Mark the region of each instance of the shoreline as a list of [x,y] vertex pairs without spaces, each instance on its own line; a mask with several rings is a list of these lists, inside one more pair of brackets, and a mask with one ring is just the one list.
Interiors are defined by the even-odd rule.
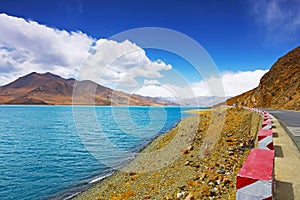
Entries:
[[[173,127],[169,129],[164,132],[157,134],[149,138],[142,143],[136,146],[133,150],[133,152],[137,154],[131,159],[123,164],[118,168],[114,169],[107,169],[107,171],[103,173],[97,175],[92,178],[91,179],[74,186],[54,195],[49,197],[50,200],[62,200],[60,199],[67,200],[72,199],[84,192],[88,190],[95,185],[107,178],[114,175],[117,171],[123,168],[135,159],[138,155],[139,154],[153,142],[156,140],[159,140],[160,137],[168,133],[177,127],[180,122],[184,119],[192,116],[186,116],[186,117],[179,119]],[[189,112],[187,111],[183,111],[187,113]]]
[[[78,191],[74,194],[72,194],[62,199],[65,199],[63,200],[75,199],[79,196],[85,192],[87,192],[90,188],[94,187],[106,179],[108,179],[113,176],[121,169],[125,167],[135,160],[137,156],[145,151],[147,150],[145,149],[151,148],[151,144],[154,143],[159,142],[164,135],[169,134],[170,134],[171,131],[178,128],[178,126],[184,119],[194,117],[196,116],[187,116],[183,118],[182,118],[175,124],[173,128],[170,129],[163,133],[158,134],[149,139],[144,143],[137,147],[138,150],[137,153],[133,159],[126,163],[118,169],[112,171],[112,173],[108,175],[104,175],[103,177],[94,178],[89,181],[85,184],[88,186],[79,191]],[[56,198],[51,198],[51,200],[61,199],[62,196],[61,195]],[[187,111],[183,111],[190,114],[194,114],[196,113],[191,113],[188,111],[193,111],[195,110],[191,110]]]
[[[97,182],[90,187],[70,199],[151,199],[172,199],[176,198],[183,199],[187,197],[198,199],[207,199],[213,197],[231,199],[235,199],[235,180],[237,172],[246,158],[252,146],[255,132],[259,122],[259,117],[245,110],[238,110],[231,108],[227,110],[226,123],[220,136],[212,149],[202,149],[207,145],[205,140],[211,118],[211,113],[206,111],[194,113],[199,115],[185,117],[172,129],[164,134],[160,135],[154,139],[147,145],[126,165],[109,176]],[[183,138],[190,141],[182,146]],[[161,155],[160,156],[153,160],[152,156],[157,154]],[[172,142],[175,148],[167,148]],[[173,158],[166,163],[163,162],[168,159],[169,156]],[[217,113],[215,122],[220,121]],[[204,155],[202,158],[200,154]]]
[[[97,181],[93,182],[89,187],[69,197],[65,198],[65,200],[72,199],[76,199],[81,197],[78,196],[80,196],[86,192],[87,192],[92,188],[97,186],[97,184],[100,184],[108,179],[109,179],[114,176],[118,176],[119,175],[115,173],[118,173],[120,169],[126,168],[129,165],[141,154],[145,151],[149,151],[152,147],[156,145],[156,143],[160,142],[165,135],[168,134],[178,128],[179,124],[182,123],[183,120],[187,118],[192,118],[196,116],[188,116],[178,120],[178,121],[173,128],[170,129],[163,133],[157,135],[150,139],[145,143],[144,143],[133,159],[126,163],[119,169],[115,170],[111,175],[106,176],[102,178]],[[190,113],[187,111],[183,111],[190,114],[194,114],[195,113]]]

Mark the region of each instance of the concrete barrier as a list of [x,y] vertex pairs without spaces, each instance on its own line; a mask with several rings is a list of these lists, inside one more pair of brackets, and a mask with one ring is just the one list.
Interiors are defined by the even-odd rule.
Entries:
[[[272,127],[272,122],[270,121],[264,121],[262,124],[262,128],[265,130],[271,129]],[[265,127],[266,127],[266,128],[265,129]]]
[[271,129],[267,130],[265,130],[261,129],[258,133],[258,148],[261,149],[272,150],[274,149],[273,144],[273,133]]
[[237,176],[236,187],[237,191],[236,194],[236,200],[252,200],[254,199],[269,200],[273,199],[273,188],[274,180],[273,182],[274,174],[274,151],[272,150],[256,149],[252,149],[247,159],[240,170]]
[[269,117],[264,117],[264,121],[268,121],[272,122],[272,119]]
[[266,120],[271,119],[269,115],[264,115],[263,118],[264,116],[264,120]]

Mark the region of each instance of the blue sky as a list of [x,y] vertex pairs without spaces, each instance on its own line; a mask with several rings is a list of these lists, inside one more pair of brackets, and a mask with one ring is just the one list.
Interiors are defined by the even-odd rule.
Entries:
[[[269,0],[265,1],[255,0],[222,0],[200,1],[195,0],[179,1],[158,1],[154,0],[136,1],[67,0],[60,1],[56,0],[23,0],[1,0],[0,5],[0,13],[4,13],[8,16],[25,19],[53,29],[69,33],[81,31],[84,39],[91,38],[95,40],[108,38],[113,35],[130,29],[142,27],[159,27],[168,28],[183,33],[197,41],[208,53],[214,61],[224,80],[234,78],[239,73],[246,76],[236,80],[235,84],[247,78],[254,80],[240,84],[248,85],[236,91],[228,92],[228,95],[234,95],[255,86],[262,75],[281,56],[300,44],[300,16],[299,12],[300,2],[296,0]],[[181,58],[166,52],[145,49],[146,57],[153,61],[160,60],[166,64],[171,64],[173,69],[178,71],[185,76],[193,87],[203,84],[190,65]],[[7,71],[5,77],[2,73],[1,85],[12,79],[10,75],[19,75],[8,69],[8,64],[2,72]],[[63,76],[69,76],[73,74],[64,72],[56,66],[48,69]],[[160,79],[160,84],[166,84],[168,78],[154,76],[147,79]],[[2,46],[17,48],[17,44],[7,44],[2,40]],[[103,82],[108,86],[113,87],[113,83]],[[223,86],[229,90],[231,86],[227,86],[225,82]],[[0,34],[8,34],[2,29]],[[25,73],[29,70],[18,70]],[[39,69],[33,66],[33,70]]]

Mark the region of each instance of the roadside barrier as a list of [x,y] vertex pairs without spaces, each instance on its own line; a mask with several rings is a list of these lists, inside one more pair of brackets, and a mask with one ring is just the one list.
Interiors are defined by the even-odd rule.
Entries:
[[258,148],[263,149],[271,150],[275,149],[273,147],[273,134],[272,130],[265,130],[261,129],[258,133]]
[[236,187],[236,200],[250,200],[254,199],[269,200],[273,200],[274,188],[274,159],[275,153],[273,143],[272,120],[268,112],[261,109],[253,108],[244,108],[260,114],[263,118],[263,122],[259,131],[257,135],[258,139],[258,148],[252,149],[250,153],[239,172],[237,176]]
[[272,128],[272,122],[270,121],[264,121],[262,124],[262,129],[265,130],[271,130]]
[[274,154],[275,154],[273,150],[268,150],[260,149],[254,148],[256,149],[252,149],[247,159],[240,170],[237,176],[236,187],[237,190],[236,197],[237,200],[250,200],[254,199],[271,200],[273,197],[274,190],[273,192],[274,162]]
[[268,121],[264,121],[262,124],[262,128],[263,128],[268,125],[271,125],[272,127],[272,122],[267,120]]

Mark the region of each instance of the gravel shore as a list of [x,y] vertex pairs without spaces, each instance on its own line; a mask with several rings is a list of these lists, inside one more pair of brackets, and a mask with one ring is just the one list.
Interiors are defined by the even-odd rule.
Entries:
[[126,166],[112,175],[97,183],[87,190],[72,199],[165,199],[210,199],[214,198],[223,199],[235,199],[235,188],[236,174],[241,167],[254,143],[261,118],[256,114],[249,111],[237,108],[220,109],[220,108],[212,111],[198,112],[193,112],[196,116],[184,118],[178,125],[169,132],[155,139],[137,155],[135,159]]

